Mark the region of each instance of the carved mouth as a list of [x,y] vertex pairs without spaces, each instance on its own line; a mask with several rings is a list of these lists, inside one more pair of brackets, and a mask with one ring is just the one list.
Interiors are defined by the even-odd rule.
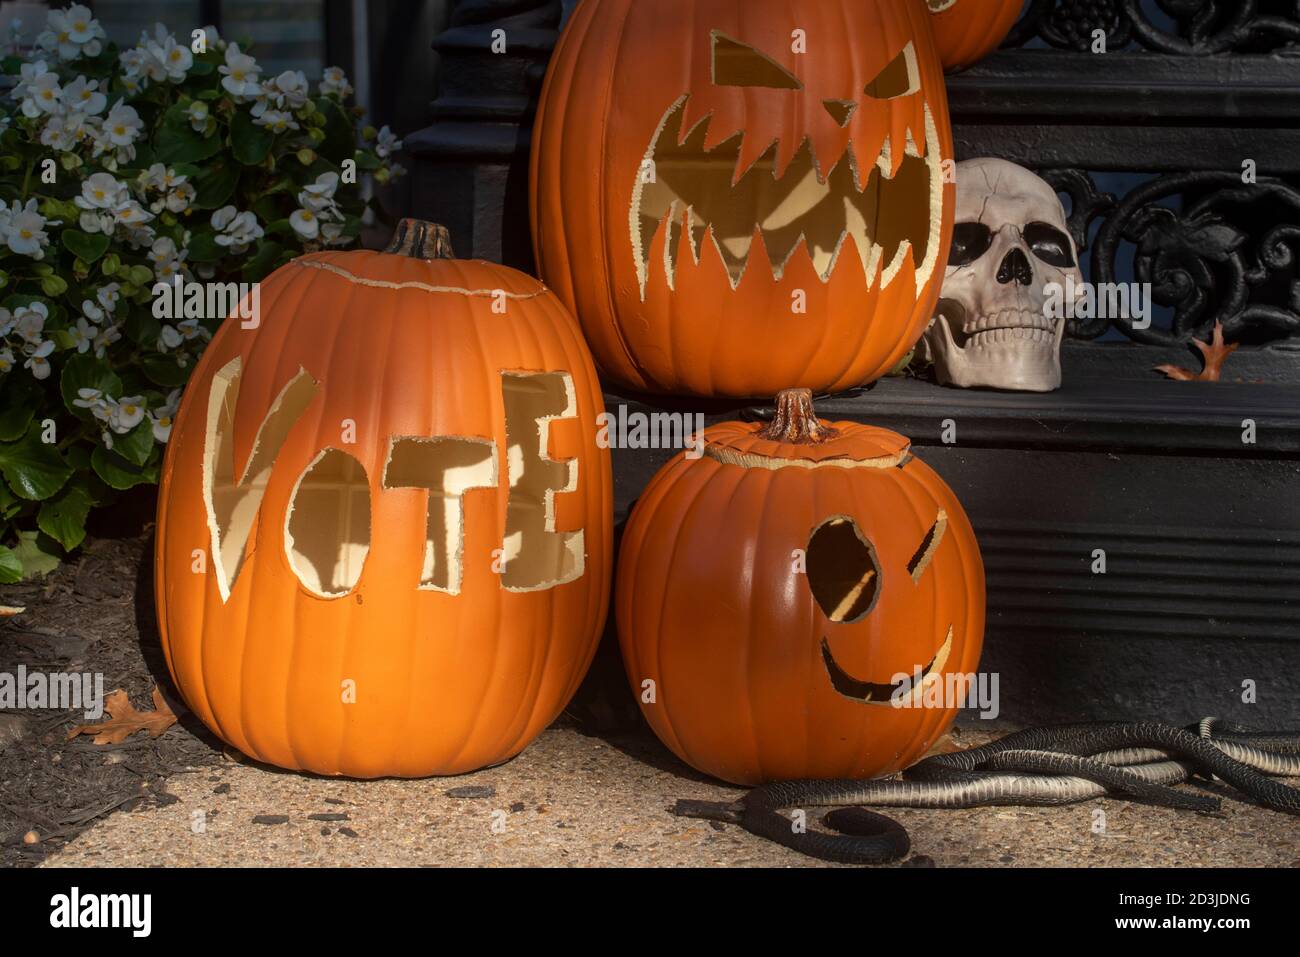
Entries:
[[870,289],[878,280],[883,290],[896,278],[911,250],[919,294],[936,267],[941,226],[943,181],[938,131],[927,103],[924,110],[926,146],[923,158],[909,131],[903,146],[904,158],[892,176],[893,146],[887,136],[880,153],[862,168],[849,144],[827,173],[806,137],[783,175],[775,175],[780,140],[774,140],[748,169],[741,168],[745,133],[740,130],[708,151],[705,147],[712,116],[707,116],[687,132],[682,129],[688,95],[669,108],[646,153],[646,164],[639,170],[631,207],[631,232],[643,300],[646,294],[654,236],[666,228],[663,266],[671,289],[684,239],[697,265],[703,243],[711,237],[724,263],[733,289],[738,287],[753,255],[765,254],[777,282],[802,244],[822,282],[828,282],[840,255],[859,255]]
[[1010,309],[972,318],[965,317],[962,308],[952,300],[941,300],[937,310],[936,323],[951,347],[962,350],[971,349],[979,350],[1014,343],[1017,348],[1039,348],[1052,353],[1060,346],[1065,331],[1065,319],[1050,318],[1034,310]]
[[[835,660],[827,639],[823,638],[821,649],[824,663],[832,685],[841,695],[864,703],[881,706],[895,706],[892,699],[902,684],[880,683],[866,681],[853,677],[841,668]],[[946,664],[952,648],[953,629],[950,625],[945,641],[928,665],[921,672],[919,681],[914,674],[908,677],[912,683],[911,690],[900,700],[899,704],[906,703],[908,697],[915,699],[912,703],[917,703],[924,692],[924,687],[931,675],[938,675]]]

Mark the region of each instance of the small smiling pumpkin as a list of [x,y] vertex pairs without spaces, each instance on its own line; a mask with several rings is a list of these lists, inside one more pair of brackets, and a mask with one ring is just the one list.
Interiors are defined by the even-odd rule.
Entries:
[[928,706],[951,675],[974,673],[980,655],[984,623],[984,576],[975,535],[954,494],[932,470],[911,454],[908,440],[887,430],[847,422],[830,425],[816,419],[807,390],[782,392],[771,424],[724,423],[705,431],[703,457],[676,456],[650,483],[626,524],[617,574],[616,613],[625,666],[644,715],[661,740],[685,762],[736,785],[797,778],[866,778],[903,769],[921,757],[950,725],[957,708]]
[[608,377],[635,391],[725,397],[766,397],[787,386],[834,392],[880,377],[906,355],[929,321],[940,290],[956,195],[943,165],[953,154],[945,88],[926,7],[920,0],[824,0],[800,5],[784,0],[603,0],[579,6],[556,51],[542,95],[533,150],[531,194],[534,248],[542,277],[580,320],[599,365]]

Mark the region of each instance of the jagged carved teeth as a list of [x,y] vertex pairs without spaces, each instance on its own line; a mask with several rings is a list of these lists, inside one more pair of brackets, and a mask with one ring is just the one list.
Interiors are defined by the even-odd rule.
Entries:
[[927,282],[935,266],[941,210],[942,168],[936,127],[926,106],[926,155],[922,158],[909,133],[899,169],[890,177],[891,143],[889,136],[865,174],[850,145],[827,174],[822,173],[809,138],[805,138],[787,169],[778,178],[775,165],[780,141],[773,142],[748,169],[740,169],[745,133],[738,132],[708,151],[704,147],[712,117],[707,116],[686,133],[682,128],[687,98],[683,97],[668,111],[639,171],[632,207],[632,234],[643,299],[650,272],[651,251],[657,232],[666,228],[664,267],[671,288],[684,241],[697,264],[705,238],[713,239],[735,289],[748,266],[756,236],[761,236],[774,278],[779,280],[801,244],[811,258],[818,276],[828,283],[840,255],[859,255],[869,287],[880,277],[883,289],[895,278],[911,249],[919,288]]

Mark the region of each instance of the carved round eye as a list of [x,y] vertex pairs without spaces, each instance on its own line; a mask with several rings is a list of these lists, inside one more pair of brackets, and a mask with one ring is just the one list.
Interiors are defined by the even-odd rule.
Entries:
[[1072,245],[1068,236],[1060,230],[1046,223],[1033,222],[1026,225],[1023,232],[1024,239],[1035,256],[1048,264],[1063,268],[1076,266],[1072,250]]
[[806,550],[806,569],[808,581],[815,600],[828,619],[836,623],[858,621],[871,610],[879,596],[880,568],[874,549],[853,520],[846,516],[837,516],[826,521],[815,529]]
[[989,248],[992,242],[992,231],[985,225],[978,222],[968,222],[955,225],[950,251],[948,265],[952,267],[965,266],[980,258]]

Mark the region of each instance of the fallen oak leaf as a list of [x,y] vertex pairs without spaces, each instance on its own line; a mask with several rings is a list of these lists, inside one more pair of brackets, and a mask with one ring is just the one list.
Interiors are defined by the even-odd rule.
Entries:
[[1202,353],[1204,369],[1199,373],[1172,365],[1162,365],[1155,367],[1155,371],[1162,372],[1171,379],[1182,381],[1194,381],[1217,382],[1221,380],[1223,364],[1230,355],[1239,348],[1239,343],[1225,344],[1222,323],[1216,320],[1210,343],[1194,339],[1190,342]]
[[156,686],[152,693],[155,711],[137,711],[132,705],[126,692],[120,689],[110,693],[105,702],[105,709],[109,716],[109,720],[94,724],[75,725],[67,734],[67,741],[84,734],[94,734],[93,744],[99,745],[123,743],[128,736],[138,731],[147,731],[152,738],[157,738],[178,720]]

